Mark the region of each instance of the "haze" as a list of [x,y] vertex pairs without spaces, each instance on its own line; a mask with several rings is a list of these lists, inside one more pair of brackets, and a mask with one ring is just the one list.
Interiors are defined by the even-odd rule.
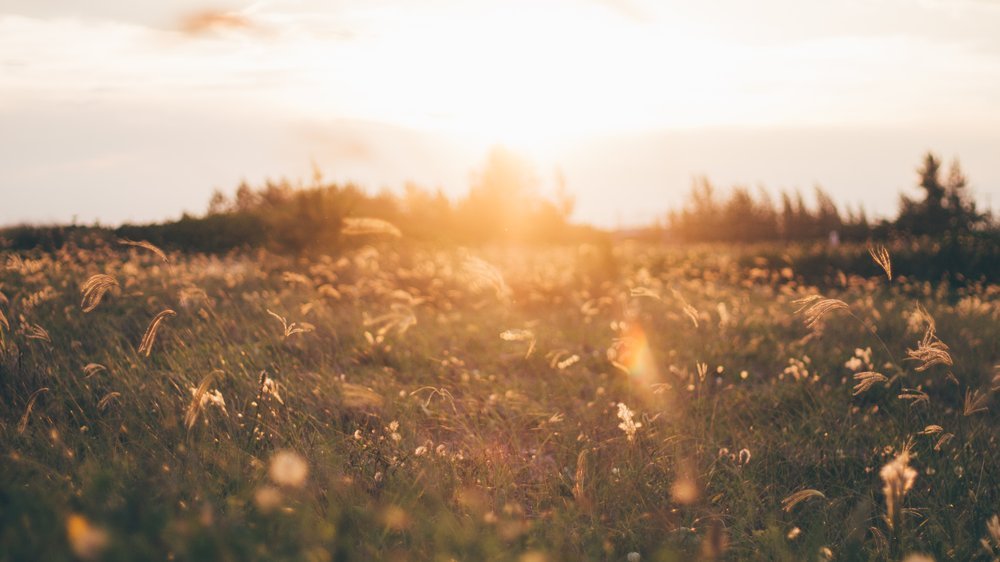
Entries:
[[831,3],[793,1],[672,3],[629,1],[401,1],[329,2],[302,0],[142,3],[119,0],[70,3],[6,0],[0,14],[0,223],[155,221],[204,210],[213,188],[231,191],[243,178],[253,184],[280,177],[310,179],[313,162],[328,180],[355,182],[369,189],[398,189],[407,181],[459,195],[491,146],[501,143],[531,159],[549,190],[560,173],[578,202],[574,219],[605,226],[646,224],[682,202],[693,176],[706,175],[717,185],[760,184],[772,189],[826,187],[841,204],[862,205],[875,216],[895,212],[899,190],[912,190],[921,153],[932,149],[946,159],[959,157],[980,203],[989,206],[1000,191],[1000,111],[1000,3],[985,1],[850,1]]

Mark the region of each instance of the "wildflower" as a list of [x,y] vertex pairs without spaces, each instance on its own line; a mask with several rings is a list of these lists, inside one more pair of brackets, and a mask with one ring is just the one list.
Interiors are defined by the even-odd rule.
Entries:
[[419,446],[414,450],[414,455],[419,457],[425,455],[428,451],[428,447],[424,446]]
[[387,429],[390,433],[390,438],[395,442],[400,442],[402,438],[401,434],[398,433],[399,425],[398,421],[394,420],[388,425]]
[[623,421],[617,426],[624,431],[629,442],[634,441],[638,428],[642,427],[642,423],[636,423],[633,419],[634,413],[625,404],[620,402],[617,406],[618,410],[617,417]]
[[284,404],[283,400],[280,395],[277,382],[265,374],[264,374],[261,386],[262,394],[274,397],[280,404]]
[[269,469],[269,476],[274,483],[280,486],[284,486],[294,488],[302,487],[305,483],[308,473],[308,465],[303,457],[297,453],[287,450],[277,451],[271,458]]

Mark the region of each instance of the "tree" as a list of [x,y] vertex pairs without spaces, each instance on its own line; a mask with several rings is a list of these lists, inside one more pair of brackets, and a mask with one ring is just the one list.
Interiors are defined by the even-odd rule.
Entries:
[[512,151],[497,146],[490,152],[484,167],[473,179],[468,196],[460,205],[463,225],[476,241],[485,241],[498,236],[510,239],[520,238],[531,215],[537,210],[539,181],[537,174],[531,165]]
[[901,230],[915,234],[939,235],[946,232],[956,232],[972,230],[978,227],[985,219],[985,215],[977,211],[975,203],[967,192],[967,179],[963,172],[957,159],[953,161],[946,179],[943,183],[941,177],[943,169],[940,159],[929,151],[924,157],[923,164],[917,171],[919,175],[919,187],[924,190],[924,199],[919,201],[901,194],[900,210],[896,225]]

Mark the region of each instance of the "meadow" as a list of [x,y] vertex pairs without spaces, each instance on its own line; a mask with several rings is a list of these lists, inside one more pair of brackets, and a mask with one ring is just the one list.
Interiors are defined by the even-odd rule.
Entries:
[[0,254],[0,560],[311,560],[460,561],[695,560],[994,560],[1000,557],[1000,403],[1000,288],[993,279],[929,282],[892,262],[906,242],[873,248],[867,274],[834,271],[817,279],[796,271],[808,248],[707,246],[669,247],[630,242],[561,247],[452,249],[411,244],[370,224],[354,224],[362,242],[333,256],[289,257],[260,250],[217,256],[162,251],[149,245],[117,244]]

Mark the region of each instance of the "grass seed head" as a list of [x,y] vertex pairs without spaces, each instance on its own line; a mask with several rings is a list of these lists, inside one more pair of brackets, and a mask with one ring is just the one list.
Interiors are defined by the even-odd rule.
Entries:
[[163,320],[168,317],[176,316],[176,312],[170,309],[166,309],[156,315],[149,325],[141,341],[138,352],[148,357],[150,353],[160,326]]
[[99,304],[106,293],[119,287],[119,283],[114,277],[104,274],[97,274],[90,277],[84,284],[82,288],[83,298],[81,305],[84,312],[89,312],[95,309]]

